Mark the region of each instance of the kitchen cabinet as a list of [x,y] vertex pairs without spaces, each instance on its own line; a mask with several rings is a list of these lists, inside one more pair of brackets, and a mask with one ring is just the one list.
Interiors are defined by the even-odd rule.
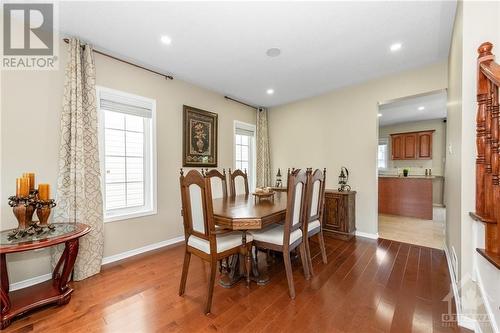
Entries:
[[391,134],[391,160],[407,160],[428,159],[432,159],[432,138],[434,130],[427,130],[429,131],[424,131],[404,133]]
[[399,160],[404,159],[404,153],[403,140],[404,136],[402,135],[391,135],[391,139],[392,141],[391,145],[392,157],[393,160]]
[[387,176],[385,177],[379,177],[378,188],[378,202],[379,214],[387,214],[401,216],[411,217],[428,220],[433,220],[433,185],[432,187],[433,178],[429,177],[417,177],[419,178],[407,177]]
[[404,159],[411,160],[417,159],[416,158],[416,152],[417,138],[416,134],[412,133],[408,134],[404,134]]
[[421,132],[417,133],[417,135],[418,159],[432,159],[432,141],[433,133],[432,131],[428,131],[426,132]]

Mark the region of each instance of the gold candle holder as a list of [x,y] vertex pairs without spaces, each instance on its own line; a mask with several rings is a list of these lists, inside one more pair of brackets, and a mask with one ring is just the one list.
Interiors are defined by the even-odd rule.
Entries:
[[43,227],[44,226],[48,226],[48,221],[51,211],[51,209],[55,207],[56,205],[54,199],[50,199],[48,200],[37,200],[36,203],[36,213],[39,220],[39,225]]

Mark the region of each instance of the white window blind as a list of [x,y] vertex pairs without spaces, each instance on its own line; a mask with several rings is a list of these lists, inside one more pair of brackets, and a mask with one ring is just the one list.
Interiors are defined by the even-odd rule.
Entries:
[[153,168],[153,117],[154,101],[120,92],[104,90],[99,90],[99,104],[101,117],[102,149],[101,153],[103,164],[103,182],[105,217],[111,220],[125,218],[129,215],[135,215],[154,211],[156,207],[153,188],[155,183]]
[[386,169],[388,166],[388,141],[386,140],[381,139],[379,142],[378,147],[378,168],[381,169]]
[[252,126],[247,124],[236,122],[235,127],[235,168],[243,171],[246,170],[249,178],[249,185],[252,190],[254,186],[255,160],[254,156],[255,150],[255,128]]

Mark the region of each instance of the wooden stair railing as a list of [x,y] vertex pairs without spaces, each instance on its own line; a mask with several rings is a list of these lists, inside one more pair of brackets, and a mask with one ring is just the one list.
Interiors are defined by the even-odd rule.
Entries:
[[477,148],[476,171],[476,211],[469,214],[473,219],[484,223],[486,231],[485,238],[485,249],[477,249],[477,251],[487,258],[490,262],[500,269],[500,184],[499,178],[500,170],[500,148],[499,141],[500,137],[499,106],[500,66],[495,62],[495,58],[492,52],[493,45],[486,41],[478,49],[477,104],[477,127],[476,144]]

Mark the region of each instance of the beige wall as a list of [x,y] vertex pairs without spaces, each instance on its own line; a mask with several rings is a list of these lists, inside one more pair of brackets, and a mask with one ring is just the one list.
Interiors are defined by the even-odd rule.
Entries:
[[[422,172],[425,173],[425,169],[429,168],[432,169],[432,174],[438,176],[444,175],[446,123],[443,122],[443,118],[423,121],[409,122],[387,126],[379,127],[379,138],[383,138],[388,139],[390,144],[390,134],[421,131],[430,130],[434,130],[433,137],[432,153],[433,157],[431,160],[393,160],[389,159],[388,168],[401,168],[408,167],[413,168],[416,173]],[[389,156],[391,156],[391,146],[389,143]]]
[[[225,100],[223,96],[177,79],[170,81],[162,77],[96,54],[97,84],[103,86],[155,99],[157,103],[158,199],[158,215],[107,223],[105,223],[105,256],[109,256],[183,235],[178,184],[179,169],[182,165],[182,105],[184,104],[219,113],[219,167],[233,167],[233,132],[234,120],[255,124],[255,110]],[[39,180],[49,182],[55,187],[58,168],[59,120],[61,108],[64,76],[63,69],[66,58],[66,45],[61,45],[61,65],[59,71],[33,72],[2,72],[2,113],[1,180],[2,230],[14,227],[16,223],[11,211],[7,205],[7,198],[15,189],[15,178],[25,171],[36,171]],[[11,282],[17,281],[48,273],[49,267],[47,251],[26,253],[22,255],[9,255],[9,271]],[[25,149],[27,153],[20,153],[20,149]],[[20,133],[31,133],[26,135]]]
[[377,179],[376,156],[378,140],[378,103],[395,99],[447,88],[447,69],[446,62],[371,81],[365,83],[271,109],[270,116],[271,161],[274,172],[279,168],[298,167],[327,167],[327,188],[336,188],[340,166],[346,166],[350,172],[350,183],[357,192],[356,213],[356,222],[358,231],[373,234],[377,234]]

